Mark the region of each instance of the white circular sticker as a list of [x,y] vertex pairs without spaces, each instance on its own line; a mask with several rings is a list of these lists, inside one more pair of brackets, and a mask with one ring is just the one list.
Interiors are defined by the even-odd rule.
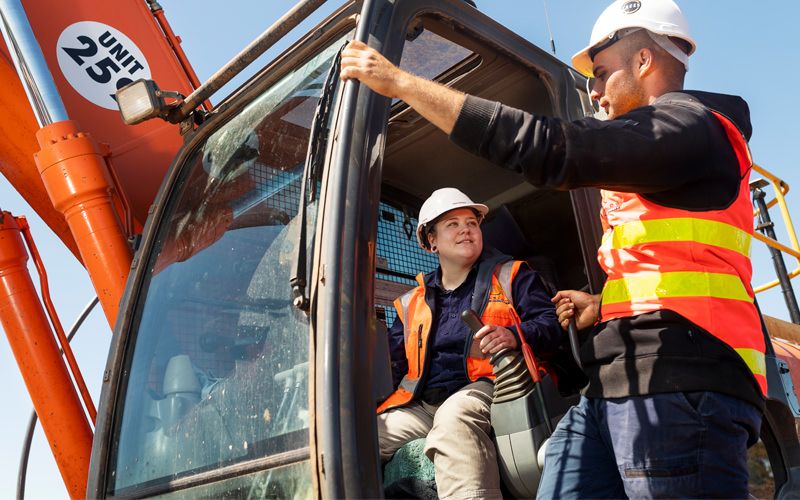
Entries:
[[124,34],[111,26],[93,21],[81,21],[68,26],[60,35],[56,45],[58,63],[63,74],[72,87],[82,96],[96,105],[112,110],[118,109],[115,97],[116,90],[140,78],[150,79],[151,75],[149,65],[140,49]]

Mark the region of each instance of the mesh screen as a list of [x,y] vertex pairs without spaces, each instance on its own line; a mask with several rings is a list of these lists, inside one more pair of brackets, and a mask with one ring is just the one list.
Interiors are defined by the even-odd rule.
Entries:
[[[382,201],[380,208],[377,237],[377,279],[412,285],[416,284],[415,277],[419,272],[426,273],[432,271],[438,266],[438,260],[435,255],[424,251],[418,246],[415,234],[418,219],[410,216],[406,217],[403,211]],[[391,326],[396,316],[395,308],[378,306],[384,313],[387,326]]]

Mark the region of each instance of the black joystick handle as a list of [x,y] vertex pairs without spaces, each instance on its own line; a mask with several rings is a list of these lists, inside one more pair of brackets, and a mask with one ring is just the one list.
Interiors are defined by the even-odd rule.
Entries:
[[461,314],[461,319],[470,329],[473,335],[475,334],[484,326],[477,314],[474,310],[470,309],[465,309]]
[[[461,314],[461,319],[470,329],[473,335],[475,334],[484,326],[482,322],[475,311],[471,309],[466,309]],[[489,362],[493,365],[509,351],[512,350],[509,348],[505,348],[492,355]]]

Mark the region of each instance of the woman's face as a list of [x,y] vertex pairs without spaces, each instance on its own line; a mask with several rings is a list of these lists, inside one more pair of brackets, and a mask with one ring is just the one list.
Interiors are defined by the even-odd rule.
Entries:
[[445,213],[436,223],[434,227],[435,231],[428,234],[430,246],[442,259],[467,265],[473,264],[479,257],[483,249],[482,233],[480,229],[480,223],[475,211],[469,208],[459,208]]

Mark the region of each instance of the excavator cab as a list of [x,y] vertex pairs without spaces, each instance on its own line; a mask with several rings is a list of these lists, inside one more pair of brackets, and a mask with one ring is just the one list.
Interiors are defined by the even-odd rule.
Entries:
[[[343,83],[338,78],[338,54],[348,39],[361,39],[404,68],[460,90],[530,111],[573,120],[594,113],[583,78],[569,67],[460,0],[349,1],[197,122],[168,172],[150,212],[127,285],[106,370],[93,447],[88,492],[91,497],[192,497],[305,498],[382,497],[382,468],[378,458],[375,416],[376,400],[387,395],[385,332],[395,318],[391,301],[414,285],[414,274],[434,269],[437,261],[416,247],[414,232],[419,205],[435,188],[455,186],[491,208],[486,237],[503,251],[528,261],[552,287],[600,291],[604,277],[594,258],[601,236],[598,190],[584,189],[568,192],[536,189],[519,176],[462,151],[404,103],[384,98],[353,82]],[[776,494],[791,486],[800,459],[793,412],[778,392],[769,404],[762,444],[752,460],[766,472],[755,476]]]

